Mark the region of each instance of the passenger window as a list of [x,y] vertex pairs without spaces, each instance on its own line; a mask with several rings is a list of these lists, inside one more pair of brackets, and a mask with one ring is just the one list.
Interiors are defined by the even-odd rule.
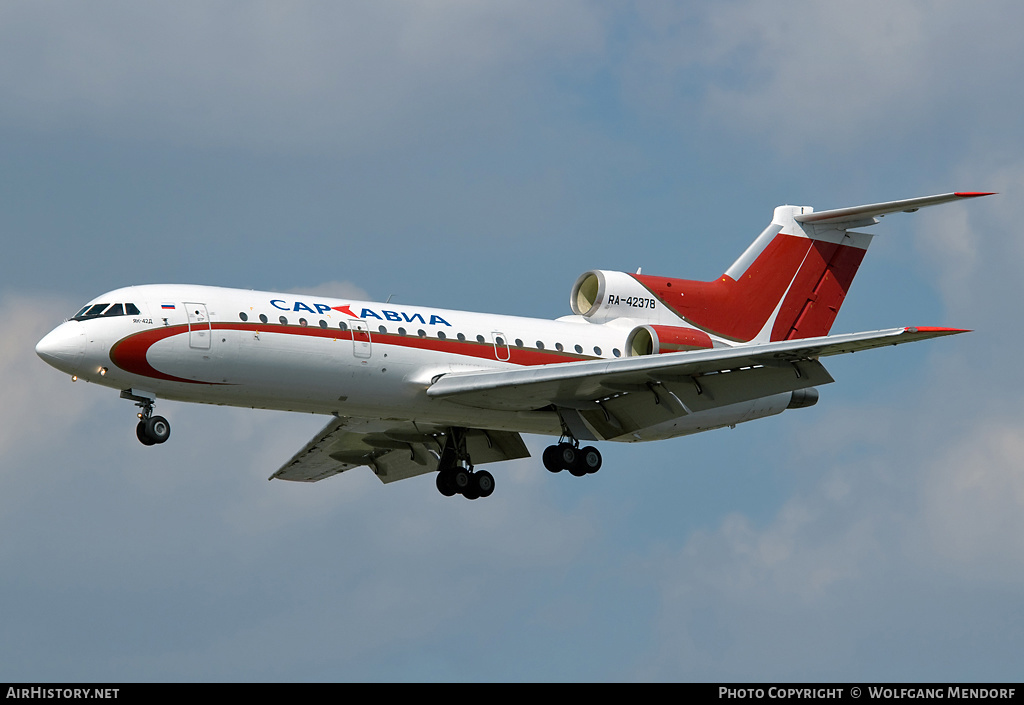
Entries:
[[308,325],[307,319],[301,318],[299,320],[299,325],[305,327]]
[[556,343],[555,346],[556,350],[560,352],[562,352],[564,348],[563,347],[561,343]]
[[239,315],[240,320],[244,322],[248,320],[248,315],[244,312],[240,312]]
[[515,342],[516,347],[520,347],[520,348],[524,346],[524,344],[522,340],[517,338]]
[[279,318],[279,322],[283,325],[287,325],[288,321],[286,317],[284,316],[280,316]]
[[536,347],[540,350],[544,350],[544,344],[543,342],[538,340],[536,343]]
[[319,327],[325,330],[328,326],[327,322],[325,320],[321,319],[319,322]]
[[613,355],[616,357],[620,357],[621,354],[619,349],[615,348],[614,350],[613,348]]
[[339,326],[340,330],[345,331],[348,329],[347,323],[343,322],[339,322]]
[[437,335],[438,339],[443,340],[447,339],[446,338],[446,334],[442,331],[438,331]]
[[479,343],[483,343],[486,341],[485,340],[484,336],[480,335],[477,335],[476,338],[477,342]]
[[574,349],[578,353],[582,353],[583,351],[583,349],[581,345],[577,344]]
[[259,318],[261,322],[265,324],[268,323],[268,317],[264,314],[260,314]]
[[602,354],[601,348],[597,346],[595,346],[594,349],[594,353],[599,356]]
[[465,342],[466,338],[466,336],[462,333],[458,333],[457,338],[460,342]]
[[403,326],[398,329],[398,334],[401,336],[405,336],[407,333],[406,328],[405,330]]
[[385,326],[381,325],[378,329],[381,334],[387,334],[387,329]]

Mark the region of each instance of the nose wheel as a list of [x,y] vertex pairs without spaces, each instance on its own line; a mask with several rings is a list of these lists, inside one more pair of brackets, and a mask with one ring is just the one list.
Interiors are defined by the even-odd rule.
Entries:
[[162,416],[150,416],[148,419],[140,420],[137,426],[136,431],[138,439],[145,445],[149,446],[166,442],[170,435],[170,426],[168,421]]
[[144,445],[148,446],[165,443],[170,437],[170,424],[164,417],[153,415],[153,410],[155,401],[153,397],[139,395],[130,390],[123,390],[120,397],[133,400],[141,410],[138,414],[139,422],[136,428],[136,434],[139,441]]

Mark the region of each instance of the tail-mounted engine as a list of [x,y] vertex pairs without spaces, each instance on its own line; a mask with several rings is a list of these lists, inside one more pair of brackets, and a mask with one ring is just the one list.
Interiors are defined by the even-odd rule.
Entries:
[[705,349],[713,348],[713,341],[707,333],[693,328],[675,326],[643,325],[633,329],[627,337],[625,347],[627,356],[636,356]]
[[576,281],[571,291],[570,304],[572,311],[594,323],[603,323],[614,319],[627,318],[652,323],[678,323],[679,319],[663,302],[633,276],[628,273],[604,270],[592,270],[581,275]]

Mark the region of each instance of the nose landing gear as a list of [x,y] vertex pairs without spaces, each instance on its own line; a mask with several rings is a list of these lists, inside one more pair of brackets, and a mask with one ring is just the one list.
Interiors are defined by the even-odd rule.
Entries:
[[136,428],[136,434],[139,441],[145,445],[149,446],[166,442],[170,435],[170,424],[163,416],[153,416],[155,397],[147,396],[139,393],[134,390],[125,390],[121,392],[121,397],[134,401],[141,410],[138,414],[139,422]]
[[164,417],[160,416],[150,416],[149,418],[140,420],[137,426],[136,431],[138,439],[145,445],[151,445],[163,443],[169,438],[170,432],[170,425]]

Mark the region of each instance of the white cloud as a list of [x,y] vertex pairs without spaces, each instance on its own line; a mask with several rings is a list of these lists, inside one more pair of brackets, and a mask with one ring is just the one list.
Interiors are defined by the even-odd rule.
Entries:
[[641,103],[648,112],[660,112],[669,119],[701,119],[701,130],[725,128],[728,133],[745,135],[783,157],[807,164],[807,154],[855,154],[854,160],[882,162],[890,155],[907,154],[921,147],[942,153],[965,148],[964,139],[984,125],[998,134],[1012,134],[1022,99],[1005,91],[1022,68],[1016,28],[1021,9],[1015,3],[988,3],[982,6],[910,0],[903,2],[816,3],[800,1],[765,3],[743,0],[695,7],[689,4],[645,4],[617,68],[626,96]]
[[971,433],[936,454],[930,452],[926,460],[929,477],[922,491],[920,522],[915,525],[917,544],[928,549],[934,561],[933,569],[970,581],[1007,583],[1024,588],[1024,419],[1004,418],[988,419],[974,426]]
[[922,212],[917,231],[917,250],[940,270],[937,282],[951,311],[989,322],[995,327],[1014,315],[1014,303],[1024,292],[1024,285],[1019,273],[1020,262],[1024,260],[1024,242],[1018,235],[1019,225],[1024,217],[1024,205],[1015,195],[1024,191],[1024,159],[1013,151],[1000,155],[984,154],[954,169],[954,178],[966,188],[994,192],[998,194]]
[[75,303],[55,297],[33,297],[7,293],[0,296],[0,327],[5,332],[0,338],[0,369],[6,370],[0,415],[0,456],[59,440],[66,431],[66,425],[73,419],[87,412],[98,398],[84,381],[73,386],[68,376],[51,368],[35,355],[35,344],[47,333],[61,323],[64,318],[74,314]]
[[162,134],[162,138],[208,145],[325,150],[329,145],[351,151],[416,143],[441,130],[466,130],[466,123],[450,124],[453,104],[484,113],[499,123],[529,85],[518,74],[525,67],[528,75],[541,69],[538,56],[548,59],[599,50],[602,34],[584,4],[577,2],[523,6],[513,2],[481,3],[450,0],[446,2],[354,3],[179,3],[172,7],[157,3],[90,3],[87,7],[37,3],[6,3],[0,14],[0,87],[7,97],[2,119],[26,126],[88,126],[105,134],[142,135]]
[[544,128],[571,140],[557,122],[602,96],[589,95],[587,83],[607,71],[612,75],[619,111],[646,119],[657,113],[672,121],[700,119],[704,124],[755,137],[781,154],[824,149],[830,152],[881,150],[922,143],[941,151],[964,146],[950,129],[981,124],[998,133],[1012,132],[1022,100],[1006,90],[1021,69],[1014,19],[1021,11],[1014,3],[988,3],[980,7],[950,2],[775,3],[737,2],[694,7],[688,4],[644,3],[629,7],[576,1],[547,4],[450,0],[430,3],[177,3],[173,8],[157,3],[90,3],[88,7],[32,2],[6,3],[0,11],[0,87],[6,96],[0,120],[26,128],[84,126],[99,133],[254,149],[375,153],[477,134],[508,135],[542,115]]
[[[870,417],[874,410],[835,410],[800,434],[816,439],[797,451],[800,466],[820,460],[816,475],[801,473],[807,480],[766,524],[759,526],[740,514],[727,515],[716,529],[691,534],[677,551],[651,555],[649,569],[661,575],[659,624],[662,639],[643,678],[765,679],[889,677],[942,678],[944,671],[934,665],[948,656],[949,640],[973,644],[979,624],[1000,621],[1005,610],[1020,607],[1014,598],[1024,581],[1024,418],[986,417],[973,420],[959,433],[946,407],[935,403],[937,395],[927,395],[892,412],[888,430],[872,424],[845,424],[852,416]],[[878,639],[891,630],[920,640],[915,656],[887,664],[870,656],[895,647]],[[918,604],[945,611],[934,616],[935,630],[945,638],[932,640],[918,610],[899,607],[916,599]],[[964,593],[993,595],[992,602],[970,608],[974,624],[962,621]],[[978,671],[973,659],[954,674]],[[834,450],[836,461],[820,463]]]

